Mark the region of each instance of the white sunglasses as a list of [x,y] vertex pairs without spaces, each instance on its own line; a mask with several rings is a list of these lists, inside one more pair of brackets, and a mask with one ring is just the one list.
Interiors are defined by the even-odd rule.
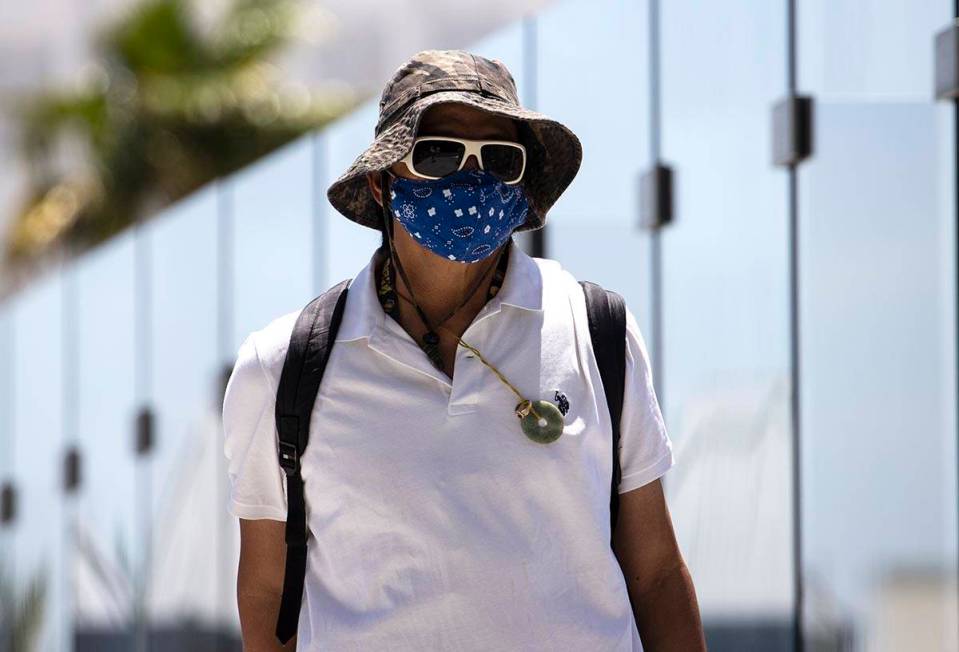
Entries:
[[481,169],[486,170],[507,184],[516,184],[522,179],[526,163],[526,151],[523,145],[514,141],[492,140],[474,140],[451,137],[431,136],[416,137],[410,150],[401,161],[416,175],[428,179],[438,179],[462,169],[470,155],[475,155]]

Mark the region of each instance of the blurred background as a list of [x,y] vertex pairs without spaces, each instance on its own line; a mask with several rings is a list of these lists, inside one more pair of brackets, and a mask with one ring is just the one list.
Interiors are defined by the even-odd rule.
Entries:
[[0,650],[240,650],[235,592],[239,524],[227,511],[228,484],[219,419],[224,381],[245,334],[292,310],[365,265],[379,236],[344,219],[326,202],[325,189],[372,139],[379,91],[398,65],[421,48],[464,48],[507,63],[525,103],[568,124],[584,142],[583,167],[539,233],[519,238],[528,250],[624,294],[648,341],[655,382],[678,464],[663,478],[681,546],[696,584],[710,651],[957,651],[957,409],[957,160],[959,3],[949,0],[538,0],[441,1],[437,0],[35,0],[4,5],[0,31],[0,245]]

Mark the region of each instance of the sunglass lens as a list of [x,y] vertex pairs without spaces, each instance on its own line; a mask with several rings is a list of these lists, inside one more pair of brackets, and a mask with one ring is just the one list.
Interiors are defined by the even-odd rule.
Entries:
[[485,169],[503,181],[516,181],[523,170],[524,152],[517,146],[499,144],[482,145],[482,156]]
[[465,149],[464,145],[456,142],[440,140],[420,140],[413,148],[412,157],[414,172],[426,176],[441,177],[457,171]]

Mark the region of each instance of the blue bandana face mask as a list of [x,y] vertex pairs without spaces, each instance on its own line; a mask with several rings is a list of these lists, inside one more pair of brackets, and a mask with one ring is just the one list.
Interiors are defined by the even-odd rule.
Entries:
[[525,222],[528,210],[528,202],[523,188],[520,184],[507,185],[487,171],[464,169],[435,180],[394,178],[391,184],[390,204],[393,214],[411,236],[420,244],[434,253],[452,261],[472,263],[482,260],[490,255],[509,238],[513,230]]

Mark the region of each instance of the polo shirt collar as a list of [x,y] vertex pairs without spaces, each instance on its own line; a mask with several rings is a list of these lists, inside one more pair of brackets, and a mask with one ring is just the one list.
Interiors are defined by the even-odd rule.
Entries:
[[[542,312],[542,278],[538,264],[515,243],[510,241],[510,258],[500,291],[482,308],[475,320],[500,312],[501,306],[505,305],[533,312]],[[342,321],[335,342],[348,341],[371,337],[376,329],[382,326],[387,316],[380,304],[376,290],[375,268],[376,254],[374,253],[365,267],[361,269],[351,283]]]

